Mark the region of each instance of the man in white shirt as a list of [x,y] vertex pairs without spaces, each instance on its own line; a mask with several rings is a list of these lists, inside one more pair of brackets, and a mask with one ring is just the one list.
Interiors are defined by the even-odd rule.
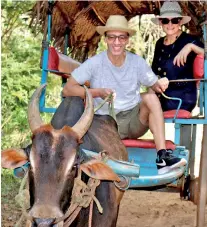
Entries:
[[[156,161],[159,175],[168,172],[172,169],[182,166],[186,164],[186,160],[178,158],[172,155],[172,151],[166,150],[164,123],[163,114],[159,100],[155,93],[147,93],[139,94],[140,86],[143,85],[151,88],[157,93],[163,92],[167,89],[169,82],[167,78],[158,79],[146,62],[142,57],[124,50],[129,41],[129,36],[134,35],[136,31],[128,27],[128,22],[124,16],[117,15],[113,15],[108,18],[105,26],[97,26],[97,32],[101,35],[105,35],[105,39],[108,49],[105,51],[87,60],[71,73],[71,75],[63,90],[63,96],[79,96],[84,98],[85,94],[85,90],[82,86],[86,81],[90,81],[90,91],[94,99],[94,106],[99,104],[111,93],[115,95],[114,104],[114,109],[116,114],[118,129],[121,139],[128,138],[137,138],[141,136],[150,128],[153,134],[157,151],[157,157]],[[102,115],[109,114],[108,109],[108,102],[96,113]]]

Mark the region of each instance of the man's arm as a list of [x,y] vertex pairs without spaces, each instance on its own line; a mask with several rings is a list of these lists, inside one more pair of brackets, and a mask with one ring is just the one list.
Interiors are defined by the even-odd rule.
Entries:
[[164,92],[168,87],[169,85],[169,81],[165,76],[164,78],[158,79],[155,83],[155,84],[150,87],[155,91],[155,92],[160,93]]
[[[71,76],[70,76],[66,84],[63,89],[62,93],[63,97],[72,96],[78,96],[82,98],[85,98],[85,89]],[[107,97],[111,92],[114,92],[110,89],[104,88],[96,88],[92,89],[89,89],[90,92],[94,98],[97,97],[101,97],[103,99]]]

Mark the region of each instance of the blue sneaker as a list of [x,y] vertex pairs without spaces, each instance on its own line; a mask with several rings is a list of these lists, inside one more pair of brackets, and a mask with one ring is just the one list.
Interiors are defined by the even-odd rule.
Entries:
[[179,158],[173,155],[173,151],[168,149],[169,150],[162,149],[157,152],[157,156],[156,163],[158,171],[158,174],[163,174],[169,172],[174,169],[177,168],[184,166],[188,163],[187,162],[184,158]]

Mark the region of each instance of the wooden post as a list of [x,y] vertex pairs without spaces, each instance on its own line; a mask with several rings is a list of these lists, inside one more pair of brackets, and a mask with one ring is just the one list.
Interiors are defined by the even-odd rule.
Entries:
[[205,210],[207,195],[207,125],[204,125],[203,134],[202,145],[202,149],[200,163],[199,183],[198,199],[197,212],[197,227],[204,227],[205,225]]

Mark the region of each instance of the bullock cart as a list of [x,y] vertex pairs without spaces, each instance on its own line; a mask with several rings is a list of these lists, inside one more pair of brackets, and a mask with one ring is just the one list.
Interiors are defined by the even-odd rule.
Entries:
[[[61,76],[64,84],[72,70],[89,57],[95,54],[98,44],[100,40],[100,36],[95,31],[95,26],[104,24],[109,15],[114,14],[123,14],[129,19],[137,15],[148,14],[158,14],[161,2],[157,1],[153,2],[147,1],[128,2],[124,1],[116,2],[92,2],[88,3],[84,2],[78,3],[76,1],[70,2],[57,2],[53,3],[37,3],[34,10],[38,16],[39,22],[44,29],[44,34],[42,62],[42,77],[41,84],[47,82],[47,78],[48,72],[55,73]],[[164,113],[166,123],[175,123],[175,138],[173,142],[166,141],[168,148],[172,148],[178,156],[188,159],[188,166],[191,170],[191,174],[193,177],[194,171],[196,130],[197,125],[207,123],[206,83],[207,74],[205,69],[205,74],[194,80],[200,80],[199,94],[199,105],[200,111],[197,117],[193,116],[188,112],[178,109],[174,111],[168,111]],[[181,177],[183,170],[159,178],[156,173],[154,145],[153,141],[139,140],[132,141],[130,140],[123,140],[124,144],[128,147],[129,159],[140,165],[140,175],[138,179],[132,179],[129,187],[147,187],[168,184]],[[205,19],[207,6],[205,2],[180,2],[183,12],[193,18],[188,26],[190,32],[202,36],[206,43],[206,24],[202,23]],[[53,112],[57,109],[45,106],[45,92],[40,98],[40,110],[43,112]],[[61,53],[49,45],[52,38],[55,42],[55,46],[59,47],[63,51]],[[62,53],[66,53],[67,46],[71,49],[70,57],[66,58]],[[151,178],[142,179],[144,175],[153,177]],[[199,67],[204,67],[204,63],[202,63]],[[189,171],[185,171],[187,175]]]
[[[56,2],[55,5],[48,5],[53,13],[48,15],[44,14],[38,19],[44,26],[45,41],[49,41],[51,38],[55,38],[57,46],[61,47],[63,53],[67,46],[72,47],[70,56],[78,62],[71,62],[71,69],[66,69],[69,73],[73,68],[78,67],[79,62],[82,62],[89,57],[95,54],[100,37],[95,31],[95,26],[104,24],[109,15],[114,14],[123,14],[129,19],[137,15],[148,14],[159,14],[160,1],[145,1],[129,2],[125,1],[115,2],[95,2],[91,1],[89,4],[83,3],[77,4],[77,2],[71,3]],[[188,164],[186,169],[180,169],[165,175],[159,176],[154,163],[155,157],[155,147],[153,141],[139,140],[123,140],[129,154],[129,161],[134,162],[140,166],[139,177],[133,177],[129,179],[129,187],[135,187],[139,188],[156,186],[161,185],[172,185],[180,187],[180,194],[182,198],[188,198],[197,203],[195,194],[199,192],[194,187],[194,183],[190,188],[190,183],[194,178],[195,151],[196,149],[196,129],[199,124],[204,125],[204,129],[207,122],[207,80],[206,59],[204,65],[200,67],[205,67],[205,73],[199,88],[199,100],[200,110],[197,117],[192,117],[191,114],[178,109],[174,111],[164,113],[166,123],[174,123],[175,131],[174,141],[166,141],[168,148],[172,148],[177,155],[188,160]],[[199,2],[181,1],[180,4],[184,13],[192,17],[191,21],[188,25],[189,32],[203,36],[206,47],[207,33],[206,23],[203,23],[206,19],[207,4],[203,1]],[[64,68],[60,64],[54,68],[50,68],[52,65],[51,60],[52,56],[51,52],[55,50],[45,48],[43,54],[43,60],[42,83],[46,83],[48,70],[55,70],[62,71],[63,75],[63,84],[66,80],[67,74],[64,73]],[[203,162],[206,158],[201,158],[200,179],[200,192],[202,183],[206,191],[205,179],[207,178]],[[43,112],[53,112],[55,109],[45,107],[44,93],[41,98],[40,107]],[[201,157],[206,154],[206,147],[203,145]],[[203,134],[203,143],[204,145],[207,137]],[[202,201],[206,201],[204,192],[199,199],[203,196]],[[39,2],[39,9],[43,11],[45,5],[40,7]],[[61,20],[66,20],[67,23],[61,23]],[[55,20],[51,27],[49,23]],[[57,14],[62,14],[62,17],[58,17]],[[200,207],[198,213],[202,212]],[[71,13],[73,9],[75,13]]]
[[[190,199],[198,204],[197,219],[197,226],[200,227],[204,225],[204,216],[207,193],[207,185],[206,181],[207,177],[207,121],[207,60],[205,59],[200,67],[204,68],[204,74],[195,80],[200,81],[199,86],[199,115],[193,116],[189,112],[182,110],[178,106],[177,110],[172,111],[168,111],[164,113],[166,123],[174,123],[175,131],[175,141],[166,141],[167,148],[172,149],[177,157],[186,159],[188,163],[186,167],[176,169],[171,172],[166,174],[158,175],[155,163],[156,156],[155,145],[152,140],[136,139],[138,140],[123,140],[122,142],[126,148],[128,153],[128,161],[121,161],[113,160],[108,157],[106,162],[114,171],[124,183],[121,185],[117,185],[121,190],[125,190],[129,188],[154,188],[162,186],[172,186],[180,188],[180,197],[186,199]],[[33,23],[42,25],[44,36],[42,51],[41,65],[42,69],[41,85],[47,83],[48,73],[52,73],[60,76],[63,84],[67,81],[71,71],[78,66],[89,57],[95,55],[101,37],[95,31],[95,26],[104,25],[109,15],[116,14],[120,14],[124,15],[129,19],[137,15],[148,14],[159,14],[159,10],[161,1],[81,1],[49,1],[47,2],[37,2],[33,10]],[[207,6],[206,2],[194,2],[186,1],[180,3],[184,14],[188,14],[192,19],[188,26],[189,31],[204,37],[205,44],[205,58],[207,58],[207,28],[206,17]],[[199,189],[196,193],[193,182],[194,178],[194,173],[196,130],[199,124],[204,125],[200,168]],[[57,110],[53,107],[45,107],[45,89],[41,93],[39,105],[41,112],[53,113]],[[89,158],[97,158],[98,155],[92,150],[82,146],[81,148],[84,155]],[[59,48],[59,51],[50,45],[52,39],[55,46]],[[68,46],[70,50],[70,57],[66,56]],[[16,170],[16,174],[21,168]],[[196,202],[194,198],[198,198]],[[111,178],[116,180],[116,177]]]

